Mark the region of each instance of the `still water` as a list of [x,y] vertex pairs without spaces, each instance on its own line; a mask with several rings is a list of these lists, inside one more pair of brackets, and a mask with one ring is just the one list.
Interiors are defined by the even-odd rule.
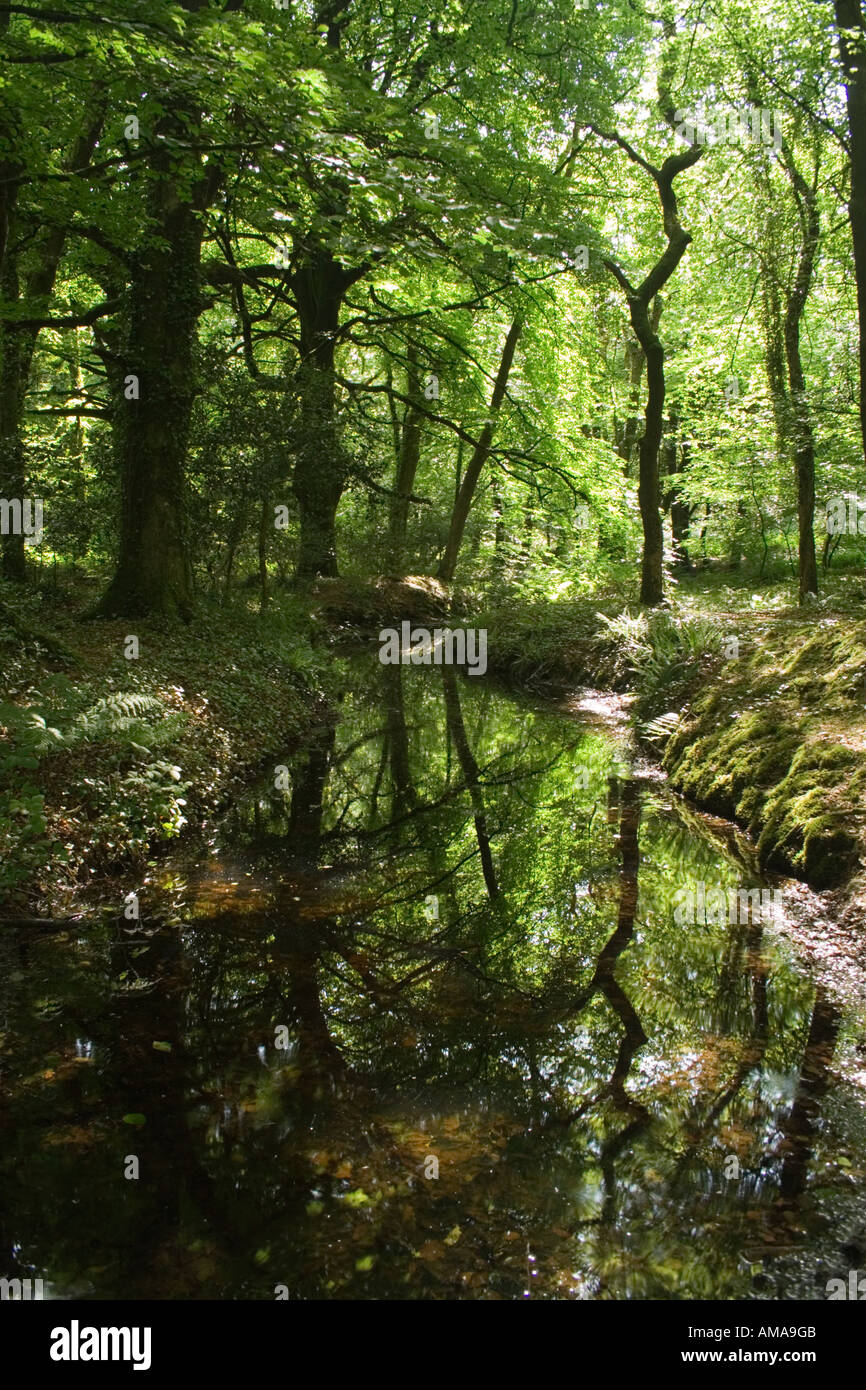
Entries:
[[753,887],[761,883],[744,842],[672,798],[664,783],[634,772],[616,730],[537,705],[446,669],[383,667],[365,656],[352,658],[337,725],[266,773],[229,812],[194,866],[174,867],[143,892],[141,923],[102,919],[65,936],[4,935],[0,940],[0,1276],[41,1277],[53,1298],[665,1299],[826,1297],[826,1282],[866,1263],[866,1019],[818,987],[771,921],[677,923],[674,895],[692,885]]

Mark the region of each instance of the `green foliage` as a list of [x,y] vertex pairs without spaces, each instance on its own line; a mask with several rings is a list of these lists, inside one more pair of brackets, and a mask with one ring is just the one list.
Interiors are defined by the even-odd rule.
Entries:
[[[274,682],[288,725],[335,685],[328,651],[313,637],[314,619],[288,592],[300,552],[305,469],[335,514],[337,564],[349,580],[437,572],[479,442],[486,442],[459,554],[457,603],[490,629],[490,666],[509,677],[635,685],[648,737],[664,742],[664,721],[717,661],[722,619],[703,622],[688,610],[693,585],[713,592],[723,568],[731,607],[784,604],[797,564],[797,507],[792,450],[807,414],[816,440],[817,544],[822,547],[821,505],[836,492],[856,493],[862,466],[857,403],[855,278],[848,213],[847,117],[832,26],[820,8],[725,0],[695,15],[689,33],[633,6],[580,8],[571,1],[454,3],[443,10],[362,0],[317,27],[308,7],[249,0],[239,8],[107,0],[91,25],[65,0],[49,11],[7,16],[0,153],[16,188],[4,259],[0,367],[11,374],[26,343],[16,431],[28,492],[46,499],[46,538],[27,552],[32,587],[0,634],[9,694],[0,712],[9,739],[0,758],[8,821],[32,847],[51,834],[55,779],[75,788],[83,760],[93,753],[97,784],[81,791],[105,837],[114,793],[143,800],[110,852],[180,827],[174,767],[205,802],[221,783],[230,756],[198,741],[199,722],[243,731],[252,749],[270,742]],[[46,632],[43,609],[65,601],[66,586],[103,584],[131,500],[151,493],[117,469],[129,425],[147,424],[147,406],[119,409],[118,361],[161,363],[173,344],[146,339],[154,324],[139,272],[164,256],[167,302],[190,309],[180,370],[191,411],[175,476],[156,468],[164,516],[175,516],[200,606],[201,627],[167,641],[154,670],[88,659],[65,685],[45,668],[71,670],[67,651]],[[660,254],[658,190],[647,172],[684,147],[661,114],[666,94],[679,106],[747,103],[780,112],[785,147],[718,141],[676,183],[690,250],[654,305],[667,383],[658,486],[670,613],[631,616],[643,535],[636,496],[648,377],[610,257],[638,284]],[[800,332],[807,383],[794,413],[784,331],[804,242],[803,193],[793,170],[812,180],[820,231]],[[827,545],[820,587],[858,601],[864,540],[856,530]],[[514,321],[523,325],[500,407],[490,415],[503,341]],[[402,464],[409,466],[404,536],[395,497]],[[34,801],[49,781],[45,835]]]
[[[76,877],[84,864],[113,869],[129,861],[141,864],[155,846],[180,834],[190,818],[216,802],[239,766],[256,767],[268,748],[281,751],[299,729],[311,725],[319,703],[334,691],[339,665],[310,643],[311,621],[305,605],[283,600],[263,617],[215,606],[195,629],[138,629],[148,657],[132,663],[122,658],[122,633],[97,628],[98,654],[77,677],[45,670],[44,647],[38,643],[15,655],[14,698],[0,701],[0,893],[14,900],[35,883],[45,883],[48,866]],[[9,612],[24,629],[34,603],[30,597],[8,593]]]
[[[160,743],[177,736],[186,720],[181,716],[167,714],[165,703],[156,697],[135,693],[120,693],[102,698],[83,712],[72,715],[72,709],[79,701],[79,692],[70,684],[65,694],[71,704],[55,699],[46,704],[22,706],[0,701],[0,718],[10,740],[11,751],[0,760],[0,772],[16,768],[35,768],[43,758],[82,744],[105,744],[145,754]],[[159,715],[161,721],[148,723],[144,715]]]
[[14,790],[3,789],[0,810],[0,831],[4,840],[2,888],[10,892],[36,875],[50,860],[66,858],[62,844],[49,838],[44,795],[35,791],[34,782],[56,776],[51,764],[85,754],[101,768],[100,776],[82,775],[69,789],[82,799],[89,813],[91,840],[110,861],[120,853],[141,855],[151,841],[175,837],[186,822],[182,812],[189,783],[181,781],[181,768],[151,754],[155,748],[177,742],[188,723],[187,714],[167,711],[164,700],[132,691],[104,697],[81,712],[73,713],[83,694],[63,678],[54,682],[53,696],[23,707],[10,702],[0,702],[0,721],[9,744],[0,761],[0,778]]
[[79,779],[79,787],[87,799],[88,806],[94,818],[92,834],[107,864],[121,863],[128,858],[142,860],[148,847],[154,843],[176,837],[187,822],[183,809],[188,803],[182,793],[188,791],[191,783],[182,780],[181,768],[163,759],[157,759],[142,767],[134,767],[119,778],[97,779],[84,776]]
[[49,863],[62,863],[65,857],[64,844],[46,837],[45,797],[28,781],[19,781],[15,793],[0,787],[0,900],[12,897],[18,888],[37,878]]
[[654,712],[685,692],[696,678],[722,650],[722,635],[717,624],[710,619],[677,614],[663,609],[635,616],[626,611],[611,619],[601,613],[597,615],[617,655],[617,666],[633,675],[639,698],[638,713]]

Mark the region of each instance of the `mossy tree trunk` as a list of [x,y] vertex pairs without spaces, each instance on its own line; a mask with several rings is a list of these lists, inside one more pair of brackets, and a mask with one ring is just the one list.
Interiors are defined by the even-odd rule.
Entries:
[[[195,359],[198,320],[203,310],[201,255],[206,213],[225,180],[228,156],[210,154],[207,163],[190,149],[196,133],[205,138],[204,114],[188,91],[167,86],[162,98],[166,113],[158,123],[143,175],[144,226],[140,246],[122,261],[127,275],[121,329],[110,334],[118,349],[107,358],[112,392],[112,433],[121,482],[121,520],[119,553],[114,576],[96,611],[105,616],[137,617],[152,614],[190,618],[193,610],[192,567],[187,543],[185,468],[191,413],[196,392]],[[192,14],[207,11],[206,0],[178,0],[181,7]],[[243,0],[231,0],[230,9],[242,9]],[[133,389],[128,378],[138,378]]]
[[791,424],[793,439],[798,517],[799,599],[802,604],[808,593],[818,594],[818,583],[814,528],[815,488],[815,441],[800,350],[800,328],[813,277],[814,265],[820,234],[820,216],[817,200],[817,172],[814,186],[808,185],[796,166],[787,145],[783,144],[782,157],[795,194],[801,227],[801,243],[793,287],[788,297],[784,323],[784,341],[789,383]]
[[122,488],[120,551],[114,577],[97,610],[104,616],[135,617],[153,614],[190,618],[193,607],[192,574],[187,544],[185,494],[185,463],[191,412],[196,391],[194,353],[197,325],[202,306],[199,278],[202,222],[197,208],[179,193],[174,177],[166,171],[150,188],[150,234],[146,247],[135,257],[127,290],[127,312],[123,350],[112,371],[114,444]]
[[[39,317],[47,314],[66,238],[66,227],[56,226],[34,231],[33,216],[25,216],[19,206],[16,183],[12,182],[0,215],[0,240],[3,252],[0,273],[0,295],[9,304],[23,300],[32,316],[25,321],[0,323],[0,497],[23,499],[28,487],[26,447],[22,435],[25,404],[34,354],[40,329]],[[64,163],[68,172],[88,165],[102,127],[105,112],[100,101],[97,111],[91,113]],[[2,539],[2,572],[4,577],[20,581],[26,578],[25,535],[9,535]],[[0,173],[22,172],[10,160],[0,164]],[[6,122],[0,122],[0,132],[7,128]]]
[[319,576],[337,576],[336,514],[346,481],[346,466],[335,418],[335,355],[340,312],[345,294],[352,284],[364,274],[367,267],[348,269],[341,265],[326,248],[311,250],[303,265],[290,277],[299,317],[301,358],[298,379],[303,426],[303,438],[295,464],[293,488],[299,507],[299,547],[294,580],[299,584]]

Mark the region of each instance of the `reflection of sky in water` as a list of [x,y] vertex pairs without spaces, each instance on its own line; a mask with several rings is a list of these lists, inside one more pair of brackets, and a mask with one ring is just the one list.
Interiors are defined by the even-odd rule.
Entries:
[[[1,1045],[8,1101],[0,1176],[6,1195],[4,1274],[43,1275],[58,1296],[270,1298],[280,1282],[297,1298],[825,1297],[825,1281],[849,1268],[841,1247],[864,1218],[864,1108],[837,1068],[862,1033],[862,1021],[841,1013],[793,964],[789,948],[761,924],[677,926],[674,893],[688,883],[754,886],[760,881],[719,826],[672,805],[659,786],[617,779],[621,745],[595,720],[583,726],[439,670],[389,668],[360,661],[337,728],[301,754],[286,756],[290,787],[277,791],[271,769],[234,808],[199,865],[162,870],[165,904],[183,926],[154,929],[146,908],[134,936],[104,924],[70,939],[0,940]],[[123,1157],[140,1156],[142,1179],[123,1181]]]

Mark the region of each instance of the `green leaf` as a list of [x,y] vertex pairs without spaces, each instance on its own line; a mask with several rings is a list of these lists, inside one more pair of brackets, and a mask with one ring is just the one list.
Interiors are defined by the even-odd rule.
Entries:
[[357,1208],[369,1204],[370,1200],[369,1195],[360,1188],[346,1194],[343,1201],[351,1207]]

